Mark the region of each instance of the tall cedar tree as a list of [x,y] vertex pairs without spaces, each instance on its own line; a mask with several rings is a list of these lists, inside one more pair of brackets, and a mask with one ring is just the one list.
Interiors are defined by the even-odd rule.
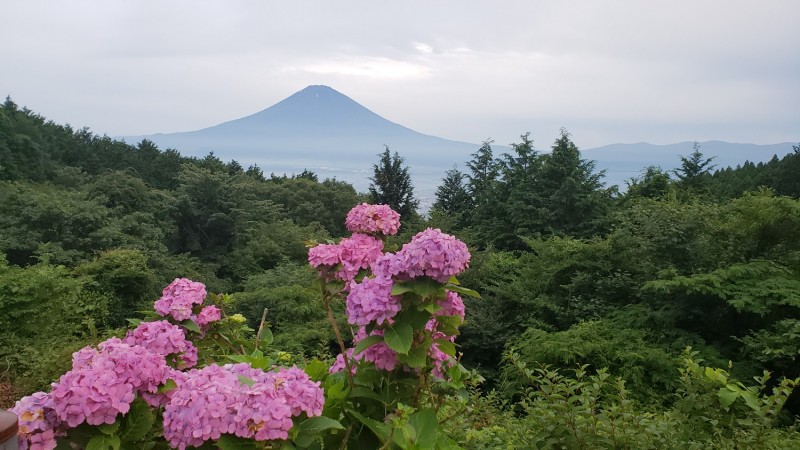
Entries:
[[413,193],[413,188],[408,170],[404,163],[404,159],[400,157],[396,151],[391,155],[387,145],[384,152],[378,155],[380,159],[378,163],[373,165],[374,176],[370,178],[372,182],[369,188],[369,193],[373,202],[379,204],[385,204],[401,214],[401,220],[408,220],[415,214],[418,203]]
[[679,184],[690,190],[697,190],[702,188],[709,175],[711,170],[716,166],[710,163],[717,157],[705,158],[700,150],[700,146],[698,142],[694,142],[692,152],[688,157],[680,156],[682,166],[674,171],[679,180]]

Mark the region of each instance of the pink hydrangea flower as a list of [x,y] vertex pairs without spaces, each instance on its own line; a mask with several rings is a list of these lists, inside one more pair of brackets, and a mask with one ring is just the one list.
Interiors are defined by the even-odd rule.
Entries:
[[374,321],[378,324],[382,324],[395,316],[401,309],[400,297],[391,295],[392,284],[391,280],[379,277],[365,279],[360,283],[352,286],[346,300],[346,308],[349,324],[364,326]]
[[179,369],[189,369],[197,364],[197,349],[192,343],[186,339],[184,330],[180,327],[165,321],[142,322],[133,330],[128,332],[123,342],[130,345],[141,345],[150,351],[165,357],[176,356],[180,358],[177,365]]
[[18,445],[20,450],[53,450],[56,446],[56,430],[61,424],[54,409],[53,401],[49,394],[38,392],[21,399],[9,410],[18,416]]
[[393,235],[398,232],[400,225],[400,214],[391,209],[388,205],[372,205],[363,203],[356,206],[349,211],[346,218],[345,223],[348,230],[354,233],[370,233],[375,234],[380,233],[384,235]]
[[356,233],[349,238],[344,238],[339,242],[340,252],[340,258],[342,266],[336,276],[343,281],[348,281],[353,280],[360,270],[368,268],[382,256],[383,243],[381,240],[369,235]]
[[72,428],[85,422],[91,425],[110,424],[116,420],[117,414],[126,414],[137,392],[146,392],[155,393],[159,385],[165,382],[169,369],[163,356],[149,351],[142,346],[126,344],[116,338],[112,338],[98,345],[98,350],[90,360],[86,358],[89,352],[78,352],[81,358],[76,358],[81,365],[66,373],[53,386],[51,395],[56,413],[59,419]]
[[465,244],[461,241],[450,235],[443,233],[438,229],[429,228],[417,234],[395,254],[387,254],[376,262],[374,266],[375,271],[387,277],[392,276],[404,279],[411,279],[421,276],[426,276],[434,279],[439,282],[444,283],[451,277],[461,273],[469,267],[470,254]]
[[154,308],[161,316],[170,316],[177,321],[182,321],[190,318],[192,314],[192,309],[194,305],[202,304],[207,294],[206,289],[204,284],[184,278],[177,278],[163,290],[161,298],[155,302]]
[[201,311],[197,316],[196,323],[202,328],[207,326],[212,323],[221,320],[221,310],[217,306],[213,305],[209,305],[204,307]]
[[[275,372],[267,372],[253,368],[247,364],[240,363],[222,366],[211,365],[199,370],[195,369],[187,373],[185,378],[181,381],[165,407],[164,418],[164,435],[173,447],[181,449],[191,446],[201,446],[205,441],[218,439],[223,433],[262,441],[288,438],[288,432],[293,425],[291,418],[305,412],[309,417],[320,415],[324,404],[324,395],[319,382],[313,382],[302,370],[295,368],[282,368]],[[239,377],[245,377],[252,382],[246,382]]]
[[335,244],[319,244],[309,249],[308,254],[308,260],[310,265],[318,269],[329,269],[340,263],[341,248]]

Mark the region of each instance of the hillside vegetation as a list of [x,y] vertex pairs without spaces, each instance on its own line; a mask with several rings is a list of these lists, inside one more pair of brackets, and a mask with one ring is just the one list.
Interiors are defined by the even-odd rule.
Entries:
[[[451,170],[440,186],[429,217],[406,213],[400,235],[388,239],[395,246],[426,227],[438,228],[467,242],[472,254],[471,268],[458,278],[463,285],[480,292],[481,298],[465,298],[466,320],[456,341],[461,363],[473,372],[471,388],[439,409],[441,427],[463,448],[797,448],[800,395],[792,389],[800,376],[800,154],[800,146],[782,159],[715,170],[712,156],[689,148],[680,168],[645,167],[624,192],[603,186],[602,177],[562,130],[549,153],[540,153],[526,133],[508,154],[494,155],[489,141],[473,153],[466,172]],[[338,351],[307,256],[307,241],[324,242],[344,236],[346,212],[370,197],[337,180],[320,180],[311,171],[292,176],[267,174],[269,167],[244,167],[215,157],[189,158],[146,141],[134,146],[49,121],[7,99],[0,109],[0,407],[10,407],[16,398],[46,387],[69,368],[72,351],[123,332],[127,321],[150,309],[163,287],[179,276],[204,282],[210,292],[231,292],[230,313],[242,313],[256,329],[266,307],[276,345],[300,360],[316,357],[329,362]],[[347,328],[341,303],[332,308],[343,329]]]

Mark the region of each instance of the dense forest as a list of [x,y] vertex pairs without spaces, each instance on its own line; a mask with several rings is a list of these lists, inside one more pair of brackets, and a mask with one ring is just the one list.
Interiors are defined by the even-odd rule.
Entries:
[[[800,144],[790,154],[762,163],[719,169],[698,145],[688,150],[676,168],[647,167],[621,191],[603,184],[603,174],[584,158],[564,129],[546,153],[536,149],[530,135],[524,133],[508,154],[495,155],[489,140],[474,152],[464,171],[451,169],[441,183],[432,210],[420,215],[403,159],[387,149],[375,159],[371,192],[358,194],[350,184],[304,172],[293,176],[264,174],[270,170],[209,156],[194,159],[144,141],[134,146],[80,129],[55,124],[7,99],[0,109],[0,407],[10,407],[17,398],[46,387],[69,368],[72,351],[122,332],[129,318],[140,317],[173,278],[185,277],[204,282],[210,291],[231,293],[229,309],[242,314],[255,329],[266,307],[276,346],[300,358],[333,359],[337,349],[307,256],[309,242],[324,242],[344,236],[346,212],[362,201],[389,204],[403,216],[403,229],[388,243],[396,245],[430,226],[465,240],[472,254],[471,268],[458,279],[482,298],[466,298],[466,321],[456,342],[462,365],[473,371],[475,381],[460,403],[446,404],[442,426],[463,448],[799,448],[800,393],[791,391],[800,376]],[[333,306],[344,329],[343,305]]]

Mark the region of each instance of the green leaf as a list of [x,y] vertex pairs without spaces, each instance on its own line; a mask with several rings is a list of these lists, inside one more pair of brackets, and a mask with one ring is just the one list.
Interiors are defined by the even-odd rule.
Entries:
[[448,340],[444,339],[435,339],[435,343],[439,350],[448,355],[455,358],[456,350],[454,344]]
[[329,430],[343,430],[344,428],[339,421],[323,416],[310,418],[297,425],[293,431],[296,435],[294,442],[301,447],[308,447],[321,432]]
[[367,426],[382,442],[386,442],[389,438],[390,434],[390,429],[389,425],[383,423],[373,419],[364,416],[352,409],[347,409],[348,413],[358,420],[361,423]]
[[120,421],[118,420],[111,424],[101,424],[97,426],[98,430],[107,435],[115,435],[120,426]]
[[468,296],[469,297],[476,298],[480,299],[481,297],[478,292],[452,283],[449,283],[444,286],[447,290]]
[[173,389],[177,388],[177,385],[174,379],[167,379],[165,383],[158,388],[157,393],[162,394],[163,394]]
[[120,438],[117,436],[111,436],[103,434],[99,434],[92,437],[89,441],[86,446],[86,450],[105,450],[110,449],[115,450],[119,450],[120,446]]
[[248,377],[242,375],[238,375],[238,381],[242,384],[251,387],[254,385],[255,381],[252,379]]
[[135,319],[127,318],[129,319],[125,319],[134,326],[138,326],[142,321],[141,319]]
[[390,292],[392,296],[402,295],[403,294],[414,290],[414,288],[411,281],[403,281],[401,282],[395,282],[392,287],[391,292]]
[[353,351],[353,355],[356,355],[360,353],[371,346],[384,341],[384,336],[378,336],[372,335],[374,336],[369,336],[362,340],[358,342],[355,346]]
[[269,346],[273,343],[274,339],[273,333],[269,327],[265,326],[260,331],[258,335],[259,346]]
[[349,397],[354,398],[360,397],[363,398],[368,398],[382,402],[383,402],[382,397],[371,389],[363,386],[357,386],[350,392]]
[[222,450],[256,450],[258,447],[255,441],[227,434],[222,434],[215,444]]
[[433,449],[438,438],[438,431],[439,426],[437,417],[435,411],[430,408],[425,408],[413,414],[409,419],[409,423],[415,431],[416,435],[415,443],[422,449]]
[[155,422],[155,415],[145,401],[141,399],[137,399],[132,404],[128,414],[125,416],[125,420],[122,432],[120,435],[123,442],[135,442],[144,438],[151,429]]
[[200,327],[194,322],[190,319],[186,319],[180,323],[180,325],[189,330],[194,332],[199,333],[201,332]]
[[413,338],[413,329],[410,324],[406,323],[398,322],[384,330],[384,340],[389,347],[397,353],[405,355],[410,350]]
[[448,315],[446,316],[436,316],[437,326],[437,330],[440,331],[449,336],[457,336],[459,333],[459,328],[463,322],[463,319],[459,316]]
[[321,381],[327,376],[328,372],[328,366],[323,362],[315,358],[307,364],[304,368],[305,373],[314,381]]
[[731,390],[726,387],[724,387],[719,390],[718,395],[722,406],[727,409],[735,401],[739,394],[736,392]]
[[420,346],[415,347],[409,351],[407,356],[398,355],[398,359],[402,362],[406,363],[409,367],[414,368],[421,368],[426,366],[429,346],[420,345]]
[[396,316],[396,321],[408,323],[413,327],[411,328],[419,329],[423,328],[428,322],[432,316],[423,306],[422,310],[415,308],[406,308],[401,313]]

